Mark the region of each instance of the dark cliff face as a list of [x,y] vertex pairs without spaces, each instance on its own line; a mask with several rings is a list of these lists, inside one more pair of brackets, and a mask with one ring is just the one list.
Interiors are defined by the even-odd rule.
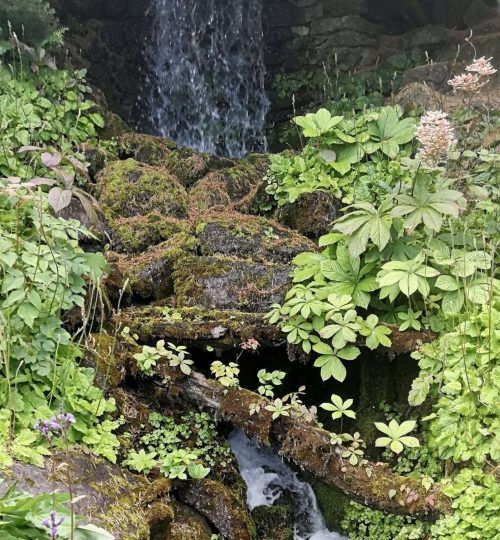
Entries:
[[69,27],[66,43],[72,63],[79,67],[87,67],[89,81],[105,93],[109,108],[121,115],[131,126],[135,124],[134,119],[140,115],[138,98],[141,94],[142,82],[144,78],[144,61],[143,56],[144,42],[151,26],[148,16],[149,0],[48,0],[56,10],[61,23]]

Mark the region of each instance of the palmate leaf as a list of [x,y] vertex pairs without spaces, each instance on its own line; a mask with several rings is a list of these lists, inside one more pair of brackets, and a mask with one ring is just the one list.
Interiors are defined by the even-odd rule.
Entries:
[[414,259],[407,261],[392,261],[383,265],[381,270],[377,276],[378,283],[381,289],[380,299],[388,297],[393,301],[400,292],[409,297],[418,290],[426,298],[430,291],[430,287],[428,279],[438,276],[441,272],[431,267],[423,264],[424,258],[424,254],[419,254]]
[[386,247],[390,240],[391,236],[390,232],[392,223],[391,212],[393,207],[391,199],[386,199],[379,208],[374,207],[371,203],[363,202],[352,205],[346,208],[348,212],[335,223],[334,229],[337,230],[350,237],[348,242],[349,252],[353,257],[358,257],[366,250],[369,239],[382,251]]
[[404,226],[408,231],[412,232],[416,227],[422,223],[431,230],[437,232],[441,229],[444,215],[449,215],[455,218],[458,218],[460,211],[466,208],[466,202],[464,196],[459,191],[447,189],[439,189],[436,193],[431,193],[428,188],[430,180],[425,174],[419,174],[415,182],[414,190],[412,195],[406,194],[402,194],[397,197],[398,205],[393,208],[390,215],[394,218],[401,217],[405,217]]
[[302,128],[305,137],[317,137],[329,132],[330,131],[343,120],[343,116],[338,116],[332,117],[331,113],[326,109],[323,108],[315,113],[310,113],[304,116],[299,116],[294,118],[294,122]]
[[335,260],[326,260],[321,263],[321,274],[329,281],[328,285],[330,292],[340,296],[347,295],[351,297],[354,304],[363,308],[367,308],[370,301],[370,293],[378,288],[375,276],[371,273],[375,267],[373,264],[368,264],[361,267],[361,263],[359,257],[352,257],[345,245],[338,245]]
[[400,146],[409,142],[413,139],[415,132],[415,119],[412,118],[400,119],[400,110],[395,107],[384,107],[379,114],[378,119],[369,125],[369,131],[373,141],[376,141],[367,144],[367,149],[370,153],[379,149],[386,155],[392,159],[396,157],[400,150]]

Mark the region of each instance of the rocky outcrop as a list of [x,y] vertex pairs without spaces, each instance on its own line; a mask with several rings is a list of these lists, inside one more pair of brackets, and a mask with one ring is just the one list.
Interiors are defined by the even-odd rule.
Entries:
[[255,216],[248,216],[235,213],[230,215],[210,216],[199,220],[197,226],[197,239],[201,253],[205,255],[220,255],[232,257],[247,258],[255,262],[269,262],[285,264],[290,263],[295,256],[304,251],[313,251],[317,249],[316,245],[295,232],[267,219]]
[[179,498],[205,516],[227,540],[256,540],[254,526],[247,510],[245,500],[219,482],[208,479],[198,481],[185,482],[179,490]]
[[283,265],[255,263],[227,257],[210,257],[188,256],[176,261],[174,267],[174,292],[177,306],[200,306],[210,309],[237,309],[244,311],[261,313],[267,311],[273,303],[281,303],[290,283],[289,275],[290,267]]
[[342,203],[329,192],[320,190],[309,193],[304,193],[293,203],[288,203],[278,209],[276,215],[276,219],[281,223],[311,238],[318,238],[322,235],[330,232],[333,221],[339,217]]
[[[68,494],[68,474],[71,474],[71,487],[74,499],[78,502],[74,503],[75,513],[83,516],[93,523],[106,529],[115,535],[117,539],[128,540],[148,540],[150,536],[150,523],[152,516],[148,514],[148,505],[168,492],[169,484],[165,479],[152,484],[143,477],[125,471],[105,460],[94,456],[76,448],[67,453],[56,455],[56,466],[52,468],[51,459],[47,459],[45,469],[19,462],[1,471],[0,476],[4,481],[0,484],[0,496],[4,493],[12,483],[16,481],[16,489],[35,495],[50,493],[55,490]],[[169,515],[164,511],[162,515],[164,520]]]

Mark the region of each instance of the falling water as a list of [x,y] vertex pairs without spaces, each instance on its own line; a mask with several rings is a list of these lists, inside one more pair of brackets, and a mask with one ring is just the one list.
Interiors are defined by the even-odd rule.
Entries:
[[143,107],[147,110],[144,127],[150,131],[201,151],[237,157],[253,152],[266,150],[266,141],[262,130],[269,103],[264,88],[265,69],[263,55],[262,0],[152,0],[151,14],[153,29],[146,43],[148,63],[152,69],[146,84]]
[[230,446],[237,459],[241,474],[247,485],[247,502],[250,509],[263,505],[270,506],[279,499],[282,494],[286,493],[292,497],[295,507],[294,540],[347,540],[343,536],[327,530],[323,517],[318,508],[315,495],[310,485],[300,480],[295,472],[274,452],[268,448],[258,446],[244,435],[243,431],[234,431],[229,438]]

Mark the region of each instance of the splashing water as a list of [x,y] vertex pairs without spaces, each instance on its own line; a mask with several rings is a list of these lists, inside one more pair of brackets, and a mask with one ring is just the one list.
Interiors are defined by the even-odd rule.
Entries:
[[346,538],[338,534],[327,530],[323,517],[318,508],[315,495],[310,485],[300,480],[295,472],[275,453],[270,448],[258,446],[241,431],[233,431],[229,438],[230,446],[237,459],[241,475],[247,484],[247,503],[250,509],[261,505],[272,506],[280,497],[285,492],[293,497],[296,520],[294,527],[294,540],[346,540]]
[[153,24],[152,34],[146,39],[146,54],[152,71],[146,81],[145,103],[146,115],[143,128],[201,151],[237,157],[253,152],[267,150],[263,127],[269,103],[265,93],[265,70],[263,54],[262,0],[152,0],[150,16]]

